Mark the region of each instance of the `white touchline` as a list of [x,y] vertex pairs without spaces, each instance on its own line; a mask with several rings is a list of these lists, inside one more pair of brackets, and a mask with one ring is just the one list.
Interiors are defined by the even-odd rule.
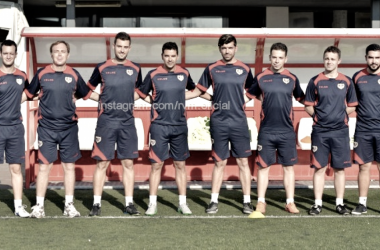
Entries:
[[[83,219],[90,219],[94,220],[101,219],[245,219],[252,220],[247,216],[211,216],[213,215],[207,216],[208,215],[202,216],[196,216],[192,215],[188,216],[160,216],[154,215],[156,216],[103,216],[95,217],[83,216],[74,218],[70,218],[74,220]],[[266,215],[264,219],[307,219],[330,218],[340,218],[349,219],[353,218],[355,219],[376,218],[380,218],[380,215],[365,215],[361,216],[349,215],[344,216],[340,215],[320,215],[316,216],[304,215],[284,216]],[[64,216],[46,216],[41,219],[71,219]],[[16,216],[0,216],[0,219],[18,219],[25,220],[25,218],[21,218]]]

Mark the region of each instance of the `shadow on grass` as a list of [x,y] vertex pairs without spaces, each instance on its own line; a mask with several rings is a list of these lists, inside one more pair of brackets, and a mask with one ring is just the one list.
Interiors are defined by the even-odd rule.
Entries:
[[65,201],[65,197],[59,194],[58,194],[56,190],[48,189],[45,196],[45,200],[49,200],[49,201],[57,206],[63,213],[64,209]]
[[187,195],[188,199],[206,209],[208,205],[208,203],[204,200],[206,199],[210,199],[210,194],[206,193],[202,190],[187,190]]
[[[223,204],[236,208],[241,212],[242,212],[242,206],[239,206],[229,200],[233,200],[237,202],[242,204],[243,200],[243,195],[241,191],[242,190],[223,190],[223,188],[220,192],[218,201],[220,205],[222,202]],[[187,197],[188,199],[204,208],[206,210],[209,204],[210,203],[206,201],[210,201],[211,197],[209,191],[205,192],[204,190],[187,190]],[[178,195],[178,191],[176,190],[168,190],[174,194]]]
[[[139,207],[144,210],[144,211],[138,211],[143,214],[145,210],[147,210],[149,201],[149,190],[136,190],[135,188],[133,196],[133,200],[136,206],[137,210],[138,210]],[[118,189],[117,191],[121,196],[125,197],[125,194],[124,189]],[[144,202],[144,199],[148,199],[148,203]],[[123,206],[123,210],[124,208],[124,204],[122,204]]]
[[[45,200],[47,200],[54,204],[63,211],[64,209],[64,205],[65,197],[57,193],[57,191],[52,189],[47,189],[45,197]],[[30,204],[31,204],[31,207],[35,205],[36,205],[36,190],[32,190],[28,189],[30,190],[24,190],[24,194],[27,199],[28,199]]]
[[13,194],[10,190],[6,189],[0,191],[1,193],[0,198],[0,202],[2,202],[6,204],[13,213],[14,209],[14,198]]

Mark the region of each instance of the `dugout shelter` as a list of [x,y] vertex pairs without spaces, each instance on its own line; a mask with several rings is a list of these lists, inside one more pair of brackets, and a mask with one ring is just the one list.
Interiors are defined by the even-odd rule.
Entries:
[[[98,63],[113,57],[112,45],[115,34],[121,31],[129,33],[132,39],[131,50],[127,58],[141,65],[143,79],[149,70],[162,65],[161,54],[162,44],[168,41],[176,42],[179,48],[179,57],[178,64],[188,69],[194,81],[197,82],[208,63],[221,59],[217,44],[220,35],[229,33],[236,36],[238,49],[236,57],[250,66],[254,75],[269,67],[269,49],[274,42],[284,42],[288,47],[288,60],[286,67],[300,79],[301,86],[304,91],[310,78],[323,71],[323,52],[328,46],[335,45],[342,49],[342,62],[339,66],[339,71],[351,77],[357,71],[365,67],[365,47],[372,43],[380,43],[380,31],[373,29],[272,29],[267,28],[253,29],[216,28],[209,29],[185,28],[44,28],[28,27],[23,29],[21,36],[26,38],[27,72],[30,81],[37,69],[51,63],[49,48],[50,44],[58,40],[65,40],[70,44],[71,50],[68,64],[78,70],[87,82],[94,68]],[[97,116],[97,102],[78,100],[77,105],[80,145],[83,157],[76,162],[76,181],[92,181],[96,161],[90,158]],[[296,180],[311,180],[314,172],[309,166],[310,160],[310,144],[306,141],[311,131],[311,120],[304,110],[303,105],[293,100],[294,118],[294,126],[297,136],[298,163],[295,167]],[[139,158],[135,160],[135,181],[148,181],[151,166],[148,158],[150,115],[150,106],[139,99],[134,109],[139,139]],[[211,157],[211,145],[209,141],[201,141],[204,136],[195,140],[189,140],[190,157],[187,161],[187,170],[188,180],[211,181],[214,163]],[[37,125],[37,100],[27,103],[26,152],[26,187],[35,181],[38,170],[37,156],[38,152],[36,129]],[[189,133],[198,129],[211,113],[211,104],[200,97],[186,102]],[[252,175],[255,179],[257,168],[254,163],[257,135],[260,123],[261,102],[254,100],[246,104],[246,113],[249,120],[252,139],[251,146],[253,153],[249,160]],[[107,181],[121,181],[122,169],[119,160],[114,159],[107,171]],[[225,171],[224,180],[238,180],[238,169],[235,159],[231,156]],[[59,158],[54,164],[50,174],[50,181],[63,181],[63,173]],[[162,171],[162,180],[174,180],[175,173],[171,160],[167,160]],[[277,164],[272,166],[270,173],[270,180],[282,180],[282,167]],[[354,165],[345,171],[347,180],[357,180],[358,166]],[[353,136],[356,113],[350,115],[350,136]],[[375,164],[371,170],[371,179],[379,179]]]

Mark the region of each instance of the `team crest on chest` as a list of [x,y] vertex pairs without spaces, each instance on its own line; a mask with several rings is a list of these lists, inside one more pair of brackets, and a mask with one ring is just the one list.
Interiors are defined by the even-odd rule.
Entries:
[[290,81],[290,79],[288,78],[283,78],[283,82],[286,84],[288,84]]
[[21,85],[23,81],[21,80],[23,79],[18,78],[17,80],[16,78],[16,83],[19,85]]
[[378,79],[378,84],[380,84],[380,79]]
[[318,148],[317,146],[312,146],[312,151],[315,152],[319,149]]
[[95,136],[95,139],[96,143],[100,143],[102,139],[100,136]]
[[129,69],[127,69],[126,72],[129,76],[132,76],[133,74],[133,70]]
[[153,147],[154,146],[156,145],[156,140],[152,139],[151,138],[150,143]]
[[236,73],[239,75],[243,74],[243,70],[241,69],[236,69]]
[[345,87],[344,83],[339,83],[338,82],[337,87],[342,90],[343,88],[344,90],[344,85]]
[[184,76],[182,75],[177,75],[177,79],[180,81],[183,81],[184,80]]
[[72,77],[65,77],[65,81],[68,83],[71,83],[72,81]]
[[257,145],[257,150],[260,151],[262,150],[262,145]]
[[355,141],[353,145],[354,148],[357,148],[358,144],[359,143]]
[[42,147],[43,143],[43,142],[39,140],[38,143],[38,147]]

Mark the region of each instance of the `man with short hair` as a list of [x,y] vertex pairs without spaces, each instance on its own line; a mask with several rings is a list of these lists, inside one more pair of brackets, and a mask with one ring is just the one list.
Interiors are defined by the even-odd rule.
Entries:
[[14,196],[15,215],[24,218],[30,216],[22,204],[23,184],[23,177],[21,168],[21,164],[25,162],[25,152],[24,129],[20,107],[23,90],[29,84],[26,74],[18,69],[14,65],[17,54],[17,46],[15,42],[11,40],[6,40],[0,44],[0,55],[2,60],[2,64],[0,68],[0,152],[0,163],[4,162],[4,150],[6,155],[6,161],[9,165]]
[[334,183],[336,195],[336,210],[339,214],[346,215],[350,212],[343,202],[345,187],[345,168],[351,167],[351,161],[349,140],[348,115],[353,112],[358,104],[353,83],[350,78],[338,72],[338,66],[341,61],[341,53],[340,49],[334,46],[330,46],[325,50],[323,55],[325,71],[311,78],[307,87],[305,102],[305,111],[312,117],[314,121],[311,139],[312,143],[311,154],[311,166],[314,170],[313,180],[315,203],[309,211],[309,215],[317,215],[321,213],[322,209],[322,199],[324,186],[325,174],[328,164],[329,154],[331,154],[331,166],[334,171]]
[[[120,32],[115,36],[113,47],[115,57],[97,65],[87,85],[94,90],[99,83],[101,84],[101,89],[98,113],[98,118],[92,154],[92,158],[97,160],[97,164],[93,178],[93,185],[94,197],[93,206],[89,215],[92,216],[101,216],[101,198],[107,169],[111,160],[115,157],[115,142],[117,145],[117,156],[120,160],[123,167],[123,180],[125,196],[125,204],[124,213],[132,215],[141,215],[133,203],[134,179],[134,171],[133,160],[138,157],[138,142],[133,113],[135,90],[141,83],[142,79],[141,74],[141,69],[139,65],[126,59],[131,48],[131,40],[130,35],[124,32]],[[140,97],[136,94],[137,99]]]
[[257,179],[257,188],[258,198],[256,210],[264,214],[266,210],[265,196],[268,185],[270,166],[276,162],[276,150],[278,155],[278,163],[282,164],[284,175],[284,185],[286,193],[286,202],[285,209],[287,212],[297,214],[299,211],[294,202],[295,178],[293,165],[297,163],[298,159],[296,145],[296,137],[293,125],[293,121],[294,115],[292,105],[293,95],[297,101],[303,103],[305,95],[300,86],[298,78],[283,67],[287,61],[287,46],[282,43],[276,43],[271,46],[270,51],[269,59],[271,63],[270,67],[257,75],[254,79],[254,83],[247,93],[247,97],[251,99],[255,97],[262,101],[261,123],[258,137],[258,141],[256,163],[259,167]]
[[370,44],[366,49],[366,53],[365,58],[367,63],[367,67],[355,73],[353,79],[358,100],[357,113],[357,119],[354,140],[354,163],[359,164],[358,182],[359,192],[359,202],[355,209],[351,213],[355,215],[359,215],[363,213],[367,213],[367,196],[370,183],[370,171],[373,161],[376,161],[378,169],[380,170],[380,84],[380,45],[376,44]]
[[60,157],[64,171],[65,205],[63,215],[71,218],[81,216],[74,206],[73,199],[75,183],[75,162],[82,156],[79,148],[77,119],[75,101],[81,98],[85,100],[89,98],[96,101],[98,100],[98,94],[94,93],[86,85],[79,72],[66,64],[70,51],[70,47],[68,43],[64,41],[58,41],[51,44],[50,49],[52,64],[46,66],[41,68],[37,71],[30,84],[25,90],[24,93],[29,99],[39,91],[38,126],[37,130],[38,136],[38,143],[39,149],[38,153],[39,169],[37,177],[36,200],[36,205],[32,207],[31,217],[36,218],[40,218],[45,217],[44,205],[44,201],[48,183],[49,173],[55,160],[57,160],[57,145],[59,145]]
[[[186,90],[192,90],[196,87],[188,70],[176,64],[178,57],[178,47],[176,43],[168,42],[163,45],[161,54],[164,65],[150,71],[146,76],[138,91],[141,98],[152,104],[151,111],[150,140],[149,156],[152,166],[149,178],[149,206],[144,215],[152,216],[157,213],[157,194],[158,188],[161,178],[161,171],[165,160],[171,157],[176,171],[175,177],[178,188],[179,198],[178,212],[185,215],[191,215],[192,213],[186,202],[187,177],[185,165],[185,160],[190,156],[188,146],[187,138],[188,132],[185,114],[185,106]],[[152,90],[152,97],[148,94]],[[170,150],[167,149],[170,143]]]
[[236,158],[236,161],[239,168],[239,173],[243,194],[243,213],[248,214],[254,211],[251,202],[251,173],[248,162],[248,157],[252,154],[250,146],[250,137],[246,115],[244,110],[245,106],[244,90],[249,89],[253,81],[253,78],[250,67],[234,57],[238,49],[236,38],[230,34],[223,34],[218,41],[219,52],[221,53],[222,59],[210,64],[206,67],[191,97],[198,96],[206,92],[211,85],[213,89],[212,104],[212,113],[210,119],[210,129],[212,144],[212,154],[215,164],[212,176],[212,187],[211,200],[205,212],[213,215],[218,212],[218,198],[223,179],[223,173],[230,155],[229,142],[231,145],[232,156]]

